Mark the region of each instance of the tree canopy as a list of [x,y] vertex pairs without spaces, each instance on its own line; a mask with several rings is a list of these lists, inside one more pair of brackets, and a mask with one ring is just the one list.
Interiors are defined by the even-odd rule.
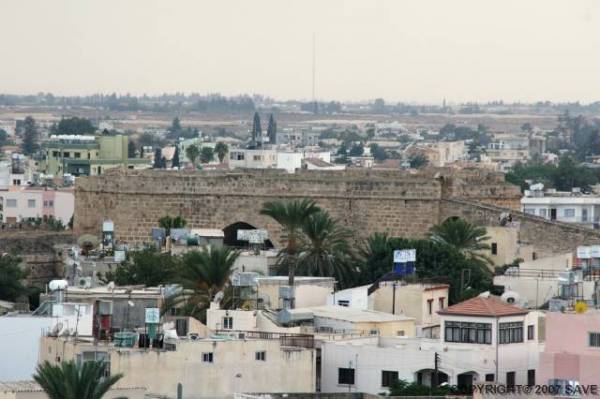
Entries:
[[6,255],[2,256],[0,252],[0,299],[14,302],[20,297],[27,294],[28,290],[24,284],[24,280],[27,276],[28,273],[19,266],[21,259],[13,255]]
[[72,117],[62,117],[58,124],[54,124],[51,128],[51,133],[53,134],[76,135],[80,135],[93,134],[96,132],[96,128],[93,125],[90,120],[86,118]]
[[43,364],[39,364],[33,377],[34,380],[39,384],[50,399],[102,399],[112,386],[118,382],[124,375],[118,374],[109,376],[105,376],[106,363],[101,362],[91,361],[87,361],[80,365],[76,364],[75,361],[64,361],[58,365],[54,365],[46,361]]
[[23,125],[23,135],[21,147],[22,150],[25,155],[31,155],[38,151],[39,147],[39,134],[36,122],[31,116],[25,118]]

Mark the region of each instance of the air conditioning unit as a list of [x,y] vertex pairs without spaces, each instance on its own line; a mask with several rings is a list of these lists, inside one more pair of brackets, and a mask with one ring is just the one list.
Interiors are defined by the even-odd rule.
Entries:
[[243,332],[241,332],[238,334],[238,338],[242,340],[245,340],[245,333]]
[[86,289],[92,287],[92,277],[79,277],[77,281],[77,287]]

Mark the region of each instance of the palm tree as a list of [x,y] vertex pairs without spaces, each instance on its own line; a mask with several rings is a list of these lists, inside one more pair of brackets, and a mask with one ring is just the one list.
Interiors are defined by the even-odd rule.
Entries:
[[469,258],[483,260],[490,262],[489,258],[480,252],[482,251],[489,250],[490,246],[484,242],[491,238],[485,234],[487,234],[485,227],[478,227],[461,218],[456,217],[452,217],[447,219],[441,224],[434,226],[430,229],[429,236],[430,240],[437,243],[451,246]]
[[374,233],[368,237],[360,249],[360,257],[362,261],[360,264],[360,277],[359,279],[361,284],[368,284],[375,281],[391,270],[393,262],[392,256],[394,248],[392,240],[387,233]]
[[214,151],[217,155],[220,163],[223,163],[223,161],[225,157],[229,150],[227,144],[226,144],[222,142],[218,142],[215,146]]
[[[290,287],[294,287],[295,270],[297,266],[297,257],[300,247],[300,240],[302,232],[302,227],[310,216],[320,211],[315,201],[306,198],[301,200],[285,201],[278,201],[266,202],[260,212],[262,215],[269,216],[280,224],[283,230],[283,236],[286,246],[281,253],[284,258],[287,265],[288,275],[288,283]],[[294,308],[294,299],[292,298],[290,302],[290,307]]]
[[170,236],[171,229],[176,228],[184,228],[187,224],[186,220],[180,216],[172,217],[167,215],[159,219],[159,226],[165,229],[167,236]]
[[303,274],[314,276],[331,276],[335,277],[341,288],[346,288],[354,282],[356,275],[354,267],[355,259],[350,243],[352,232],[342,227],[324,210],[311,215],[306,221],[302,227],[301,249],[298,258],[298,270]]
[[208,245],[201,250],[187,253],[183,256],[180,277],[180,281],[183,287],[192,291],[192,294],[183,294],[182,300],[188,305],[187,313],[191,315],[197,315],[199,311],[206,309],[215,298],[216,294],[226,289],[229,285],[231,276],[234,270],[234,264],[240,253],[227,247]]
[[113,385],[124,376],[120,374],[104,377],[106,365],[102,362],[88,361],[79,366],[73,361],[63,362],[59,365],[53,365],[47,361],[42,364],[38,365],[34,379],[41,387],[50,399],[101,399],[110,389]]

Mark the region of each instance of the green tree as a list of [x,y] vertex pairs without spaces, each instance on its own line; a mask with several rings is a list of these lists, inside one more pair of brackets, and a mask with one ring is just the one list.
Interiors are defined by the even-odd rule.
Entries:
[[37,366],[36,372],[33,378],[41,387],[50,399],[102,399],[111,388],[115,384],[124,376],[120,374],[105,377],[106,368],[106,364],[102,362],[89,361],[85,362],[80,366],[73,361],[62,362],[60,365],[53,365],[47,361]]
[[198,291],[205,292],[210,300],[214,299],[215,295],[226,287],[234,270],[234,264],[240,253],[228,247],[209,245],[198,251],[187,252],[183,257],[181,274],[183,286]]
[[187,225],[187,221],[183,217],[179,216],[173,217],[167,215],[160,218],[158,222],[160,227],[164,228],[166,231],[166,235],[169,236],[172,228],[183,228]]
[[92,124],[90,120],[86,118],[72,117],[65,118],[63,117],[56,126],[51,129],[51,133],[55,134],[74,135],[80,135],[93,134],[96,132],[96,128]]
[[162,152],[160,148],[157,148],[155,151],[153,163],[153,167],[154,169],[158,169],[163,168],[163,164],[162,159],[163,161]]
[[[260,214],[270,217],[281,225],[284,235],[284,241],[286,246],[282,251],[288,271],[288,284],[293,287],[298,260],[298,254],[301,247],[301,237],[303,225],[305,224],[310,216],[320,211],[320,209],[314,201],[306,198],[301,200],[265,202]],[[295,308],[293,299],[290,304],[291,308]]]
[[375,160],[379,161],[383,161],[387,159],[388,157],[386,152],[382,147],[375,143],[372,143],[370,146],[371,155],[373,156]]
[[419,396],[427,397],[435,396],[438,397],[443,397],[457,393],[455,389],[449,386],[430,387],[413,382],[408,382],[404,380],[396,380],[390,388],[389,396],[400,396],[421,397]]
[[27,289],[23,282],[26,277],[29,274],[19,266],[21,259],[13,255],[3,255],[0,252],[0,299],[14,302],[20,297],[27,294]]
[[466,256],[471,258],[485,260],[490,260],[480,252],[489,250],[490,246],[485,241],[490,240],[485,227],[478,227],[461,218],[455,217],[447,218],[443,223],[434,226],[430,229],[429,236],[430,240],[437,243],[451,246]]
[[271,114],[269,119],[267,131],[267,135],[271,144],[276,144],[277,126],[275,119],[274,120],[273,114]]
[[298,272],[303,275],[314,276],[334,276],[341,288],[346,288],[355,282],[355,257],[351,246],[352,232],[342,226],[325,211],[320,211],[309,216],[302,226],[302,234],[298,262]]
[[108,272],[102,277],[105,282],[113,281],[118,285],[137,285],[139,284],[151,287],[171,283],[176,279],[178,267],[178,258],[172,256],[166,253],[162,253],[152,248],[128,254],[128,258],[116,268],[114,272]]
[[409,157],[409,163],[411,168],[419,169],[420,168],[424,167],[428,164],[428,160],[426,156],[422,154],[414,154]]
[[531,123],[527,122],[521,126],[521,130],[524,132],[525,132],[529,133],[533,131],[533,127]]
[[200,150],[197,145],[193,144],[189,145],[185,150],[187,158],[193,163],[194,165],[200,154]]
[[22,150],[25,155],[31,155],[35,153],[39,148],[39,134],[35,120],[30,116],[25,118],[23,125],[23,137],[21,146]]
[[260,116],[256,111],[253,118],[252,139],[252,145],[254,148],[262,146],[262,130]]
[[130,158],[131,159],[136,158],[136,148],[135,143],[131,140],[129,140],[128,143],[128,158]]
[[210,163],[214,158],[214,152],[213,148],[209,147],[202,147],[201,151],[200,152],[200,159],[201,163]]
[[0,148],[7,144],[8,144],[9,138],[8,134],[5,130],[1,129],[0,130]]
[[[408,280],[422,281],[424,279],[448,283],[450,285],[449,302],[454,303],[477,295],[492,288],[492,273],[480,260],[468,258],[453,247],[428,240],[412,240],[403,238],[391,237],[383,233],[375,233],[365,242],[361,250],[361,261],[359,265],[359,273],[358,285],[370,284],[393,270],[393,250],[415,249],[417,254],[415,266],[417,276],[404,278]],[[469,276],[465,281],[463,276]]]
[[175,134],[181,131],[182,129],[181,122],[180,124],[180,119],[177,117],[175,117],[172,121],[172,123],[169,129],[169,132],[173,134]]
[[362,156],[364,153],[364,148],[362,144],[353,145],[349,152],[349,155],[352,156]]
[[172,167],[175,168],[179,168],[180,166],[179,152],[179,148],[180,147],[176,146],[172,161]]
[[220,163],[224,163],[223,162],[229,150],[227,144],[226,144],[222,142],[218,142],[215,146],[214,151],[217,155]]

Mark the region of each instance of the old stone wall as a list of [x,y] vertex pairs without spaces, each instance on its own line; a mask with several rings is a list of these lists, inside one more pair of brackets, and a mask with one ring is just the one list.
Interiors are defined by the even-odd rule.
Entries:
[[493,205],[458,199],[446,199],[441,203],[440,214],[440,222],[449,217],[458,216],[478,225],[485,226],[499,226],[499,218],[502,213],[510,212],[513,221],[519,225],[519,242],[534,245],[538,257],[572,251],[579,245],[600,245],[600,230],[594,230],[563,222],[551,221],[535,216]]
[[26,231],[8,231],[0,232],[0,253],[13,253],[19,256],[23,262],[22,266],[28,270],[29,274],[27,283],[37,286],[42,287],[51,280],[58,277],[62,277],[62,262],[55,250],[55,245],[72,244],[76,242],[72,232],[55,232],[40,230],[28,230]]
[[100,234],[102,220],[111,218],[115,223],[115,237],[121,242],[136,243],[149,242],[151,228],[156,226],[160,217],[167,215],[185,217],[190,227],[223,228],[235,222],[246,222],[257,228],[267,228],[276,242],[280,232],[278,224],[259,214],[264,202],[281,199],[311,198],[361,237],[377,232],[385,231],[398,236],[423,236],[440,218],[440,200],[447,196],[459,196],[493,204],[516,204],[520,195],[517,188],[506,183],[497,174],[462,173],[439,171],[428,171],[418,174],[409,174],[401,171],[351,170],[344,172],[325,172],[305,171],[294,175],[272,170],[187,172],[159,170],[140,171],[120,170],[101,176],[79,178],[76,185],[75,218],[75,233]]

